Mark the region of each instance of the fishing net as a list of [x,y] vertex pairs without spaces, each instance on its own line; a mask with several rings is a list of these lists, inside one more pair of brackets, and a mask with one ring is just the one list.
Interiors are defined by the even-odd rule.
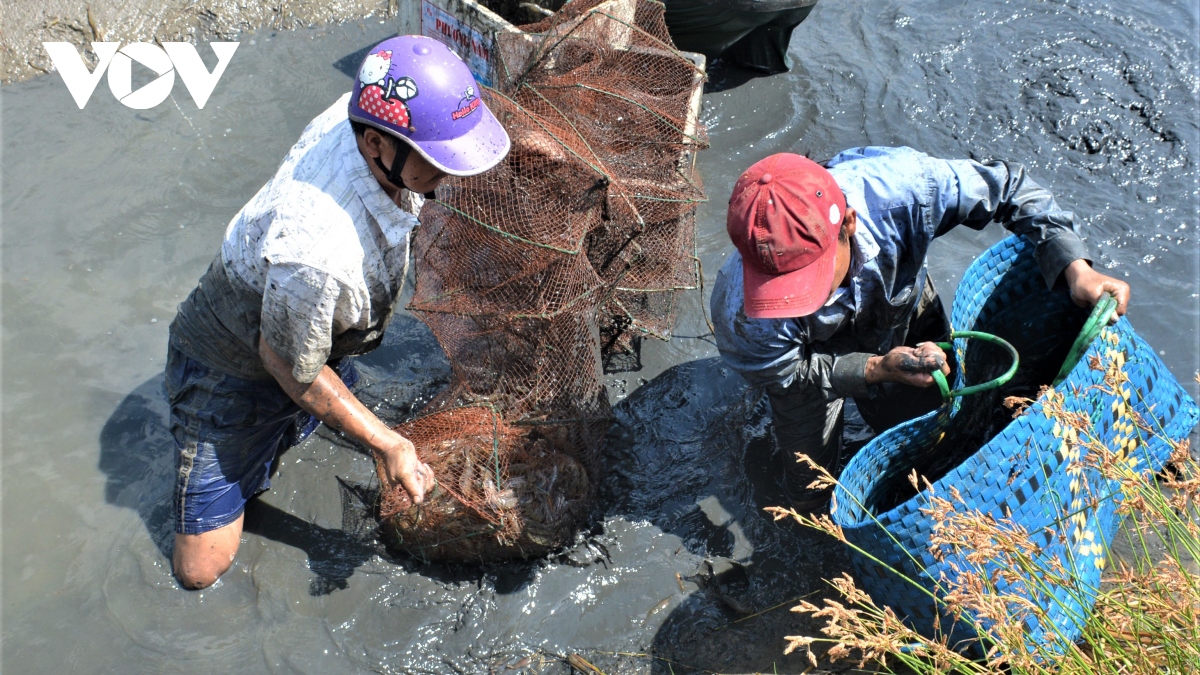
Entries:
[[663,22],[663,5],[649,0],[576,0],[545,20],[496,37],[493,58],[496,88],[481,93],[512,139],[512,150],[500,165],[480,176],[447,179],[421,212],[421,225],[413,241],[416,287],[409,308],[431,328],[451,363],[452,381],[416,419],[398,427],[437,474],[438,488],[417,506],[398,487],[385,492],[380,503],[384,529],[400,547],[429,560],[492,560],[542,555],[569,542],[594,501],[600,468],[598,453],[609,424],[610,410],[602,378],[604,354],[630,351],[643,335],[669,340],[681,292],[696,287],[695,209],[705,198],[694,164],[695,153],[707,145],[697,121],[704,68],[674,49]]

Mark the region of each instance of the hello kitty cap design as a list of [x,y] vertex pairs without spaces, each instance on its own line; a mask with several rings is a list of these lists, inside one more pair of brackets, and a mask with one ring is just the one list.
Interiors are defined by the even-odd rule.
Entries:
[[482,99],[471,112],[455,118],[454,113],[462,108],[463,93],[469,88],[477,95],[484,94],[464,62],[439,41],[421,36],[400,36],[383,41],[368,52],[355,82],[348,109],[350,119],[370,125],[405,141],[428,161],[450,175],[462,176],[475,175],[493,167],[503,159],[510,147],[509,136]]
[[362,65],[359,71],[359,81],[365,85],[380,83],[385,80],[390,68],[391,54],[391,50],[385,50],[375,53],[370,53],[365,57]]

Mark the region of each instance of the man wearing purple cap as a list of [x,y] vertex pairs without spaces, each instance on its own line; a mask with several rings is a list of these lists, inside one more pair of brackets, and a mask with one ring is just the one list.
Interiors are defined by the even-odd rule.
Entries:
[[173,504],[176,533],[172,567],[186,588],[205,588],[229,569],[239,546],[246,500],[266,490],[277,454],[325,423],[370,449],[381,460],[388,482],[402,485],[416,504],[433,485],[432,471],[417,458],[413,445],[374,416],[348,389],[358,379],[348,358],[379,346],[407,271],[409,237],[420,206],[446,175],[467,176],[482,173],[499,163],[510,149],[507,133],[477,95],[477,84],[464,63],[441,43],[418,35],[389,39],[368,51],[353,89],[310,123],[272,178],[230,222],[220,252],[171,324],[166,379],[178,468]]
[[756,163],[738,179],[729,203],[726,228],[736,248],[718,274],[711,301],[717,344],[724,362],[768,393],[784,465],[785,485],[797,508],[818,509],[827,504],[830,493],[805,490],[815,476],[791,460],[799,451],[835,473],[840,463],[843,400],[852,397],[866,422],[878,432],[936,408],[941,401],[930,372],[949,372],[945,354],[933,342],[947,340],[950,326],[927,272],[926,256],[931,240],[962,224],[977,230],[994,221],[1033,242],[1041,273],[1050,288],[1064,281],[1076,305],[1093,306],[1106,291],[1118,299],[1118,314],[1125,314],[1130,292],[1127,284],[1092,270],[1072,212],[1061,211],[1051,194],[1027,176],[1024,166],[1006,161],[938,160],[910,148],[863,147],[846,150],[822,166],[796,154],[777,154]]

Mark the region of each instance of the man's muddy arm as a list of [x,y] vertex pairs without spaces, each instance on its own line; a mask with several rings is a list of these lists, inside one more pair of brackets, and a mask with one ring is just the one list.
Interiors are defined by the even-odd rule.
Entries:
[[304,383],[295,379],[292,365],[280,356],[260,337],[258,348],[265,368],[276,380],[287,394],[302,408],[328,425],[369,448],[383,461],[389,481],[393,484],[400,483],[416,503],[420,503],[424,495],[433,485],[433,472],[427,465],[419,461],[412,443],[403,436],[387,427],[350,392],[336,372],[326,364],[311,383]]
[[1017,162],[993,161],[982,163],[971,160],[951,160],[942,162],[956,177],[952,180],[946,179],[946,185],[954,186],[943,195],[949,206],[934,236],[940,236],[959,224],[979,230],[991,222],[999,223],[1015,234],[1021,235],[1035,245],[1035,256],[1048,287],[1055,285],[1068,265],[1075,260],[1091,261],[1087,249],[1080,237],[1080,230],[1074,214],[1061,208],[1050,191],[1030,177],[1025,166]]
[[[1118,316],[1125,313],[1131,293],[1128,284],[1092,269],[1086,247],[1082,241],[1074,214],[1059,207],[1050,191],[1032,179],[1023,165],[1015,162],[992,161],[985,164],[966,160],[947,163],[958,171],[959,180],[958,211],[955,217],[963,219],[961,224],[978,229],[992,221],[1002,223],[1008,230],[1025,237],[1035,244],[1035,257],[1049,287],[1054,287],[1060,278],[1068,284],[1073,302],[1083,307],[1093,307],[1104,293],[1111,293],[1118,301]],[[955,218],[942,221],[938,234],[953,226]]]

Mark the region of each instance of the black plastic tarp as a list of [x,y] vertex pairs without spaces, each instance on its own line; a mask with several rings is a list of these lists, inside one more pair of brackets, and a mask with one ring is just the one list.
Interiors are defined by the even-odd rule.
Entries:
[[665,0],[667,26],[676,45],[683,50],[702,53],[710,59],[720,57],[741,67],[768,73],[784,72],[790,68],[787,51],[793,29],[808,17],[818,0]]

